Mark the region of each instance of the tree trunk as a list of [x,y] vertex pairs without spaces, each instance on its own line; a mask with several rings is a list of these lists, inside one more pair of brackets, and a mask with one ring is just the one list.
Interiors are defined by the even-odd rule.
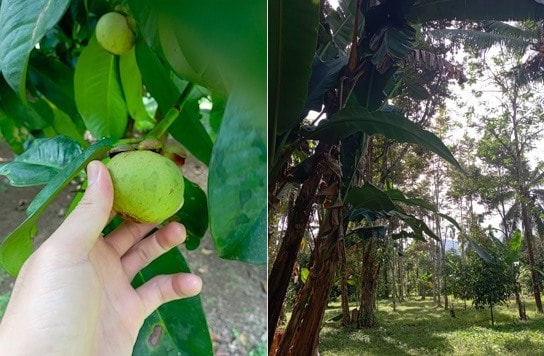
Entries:
[[522,303],[518,288],[516,288],[515,293],[516,305],[517,303],[519,318],[521,320],[527,320],[525,309]]
[[270,348],[273,339],[275,330],[279,319],[281,315],[281,311],[294,265],[296,261],[300,245],[306,228],[322,175],[321,163],[332,146],[329,144],[320,144],[316,147],[315,162],[312,170],[313,174],[303,183],[293,209],[289,212],[288,223],[279,251],[269,274],[268,289],[268,339]]
[[343,314],[342,321],[343,326],[349,325],[351,321],[350,318],[349,304],[348,289],[348,277],[346,267],[346,255],[344,239],[343,239],[338,242],[338,246],[340,258],[340,262],[341,284],[341,291],[342,313]]
[[531,273],[533,287],[533,291],[536,307],[538,313],[543,313],[543,309],[542,305],[540,287],[540,276],[538,271],[537,271],[535,258],[534,253],[534,249],[531,223],[529,215],[527,208],[526,203],[522,202],[521,205],[521,210],[523,222],[524,232],[524,236],[527,248]]
[[493,308],[493,304],[491,304],[490,307],[491,316],[492,326],[494,326],[494,317]]
[[328,173],[324,178],[329,187],[336,186],[336,190],[333,201],[335,202],[330,208],[321,225],[316,241],[316,245],[312,254],[309,266],[309,274],[305,284],[298,294],[291,316],[278,349],[278,355],[314,355],[317,351],[319,343],[319,333],[327,304],[334,276],[339,260],[339,241],[343,241],[342,216],[342,205],[338,190],[340,185],[341,173],[336,169],[340,167],[336,158],[329,156]]
[[363,243],[362,274],[362,287],[360,309],[358,327],[372,327],[376,325],[375,312],[375,299],[381,264],[378,260],[377,256],[378,248],[377,238],[372,237],[364,240]]

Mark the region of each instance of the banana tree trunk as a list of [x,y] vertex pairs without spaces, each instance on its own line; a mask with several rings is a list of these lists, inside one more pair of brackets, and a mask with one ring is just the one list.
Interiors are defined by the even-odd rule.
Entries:
[[278,322],[294,265],[296,261],[300,245],[305,232],[322,175],[322,170],[319,168],[326,154],[330,149],[332,145],[320,143],[316,149],[313,173],[303,184],[294,205],[293,209],[289,212],[288,223],[279,251],[269,274],[268,319],[268,330],[269,348],[270,348]]
[[339,192],[341,174],[337,158],[329,157],[330,161],[326,164],[328,171],[323,177],[329,187],[336,186],[336,191],[331,194],[335,203],[330,207],[321,225],[316,241],[316,245],[312,254],[309,266],[309,274],[305,284],[298,294],[291,316],[281,341],[276,355],[316,355],[319,344],[319,335],[333,280],[339,261],[339,242],[343,242],[342,215],[342,205]]
[[377,251],[378,253],[378,243],[377,238],[371,237],[363,241],[362,278],[362,288],[361,295],[360,312],[358,324],[358,328],[367,327],[372,327],[376,325],[375,310],[375,299],[379,276],[380,272],[381,264],[378,260]]

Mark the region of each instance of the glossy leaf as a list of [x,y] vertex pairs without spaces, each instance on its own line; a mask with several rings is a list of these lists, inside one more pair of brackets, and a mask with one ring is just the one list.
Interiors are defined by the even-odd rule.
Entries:
[[371,112],[361,107],[348,107],[333,115],[329,120],[325,120],[315,128],[309,128],[306,137],[313,139],[322,140],[328,142],[334,142],[346,137],[355,132],[363,132],[370,135],[379,134],[399,142],[415,143],[424,147],[435,153],[462,171],[461,167],[448,148],[442,142],[438,137],[429,131],[422,129],[417,125],[402,115],[392,112],[387,112],[377,111]]
[[142,78],[136,60],[135,50],[131,49],[130,51],[119,58],[119,68],[121,81],[129,115],[136,121],[142,121],[149,120],[150,118],[143,103],[143,89]]
[[[162,305],[146,319],[143,326],[140,330],[133,352],[134,356],[141,356],[194,355],[213,355],[213,350],[207,324],[200,297],[196,296],[189,298],[178,300]],[[190,271],[179,249],[174,248],[155,260],[148,266],[136,275],[132,283],[136,288],[159,274],[170,274]]]
[[66,113],[62,111],[57,108],[53,108],[54,117],[52,125],[56,132],[60,135],[69,137],[78,142],[83,148],[88,148],[89,144],[84,138],[84,133],[80,131],[80,129],[74,122]]
[[28,70],[28,74],[36,88],[56,106],[67,114],[73,117],[79,116],[75,102],[74,93],[74,70],[53,57],[42,55],[31,56]]
[[127,110],[119,78],[118,68],[116,56],[102,49],[97,42],[94,35],[80,55],[76,66],[74,78],[75,100],[79,111],[87,128],[94,137],[99,139],[105,137],[120,138],[124,136],[127,123]]
[[187,249],[192,250],[198,247],[201,239],[207,231],[208,225],[208,215],[207,198],[203,190],[196,184],[185,178],[184,203],[182,207],[175,215],[174,220],[181,222],[185,227],[187,231],[187,239],[185,243]]
[[3,0],[0,4],[0,46],[0,69],[11,88],[16,91],[24,101],[26,98],[25,81],[26,77],[26,69],[30,53],[46,32],[56,24],[66,10],[70,2],[69,0],[35,0],[31,1],[9,0]]
[[269,40],[268,44],[269,52],[269,128],[274,135],[279,135],[296,126],[300,121],[308,90],[308,82],[311,72],[311,66],[317,42],[317,32],[319,3],[311,0],[271,0],[269,4]]
[[363,207],[375,211],[388,211],[395,210],[396,207],[388,195],[383,191],[369,183],[365,183],[363,187],[353,187],[345,198],[345,203],[351,205],[355,208],[361,208]]
[[5,270],[13,276],[17,275],[24,262],[29,257],[32,252],[32,237],[35,233],[36,229],[36,222],[50,203],[70,181],[80,173],[92,159],[101,159],[111,148],[115,140],[107,139],[96,143],[84,151],[75,159],[67,165],[65,169],[53,178],[36,196],[27,210],[27,219],[5,238],[0,245],[0,263]]
[[82,152],[80,145],[75,141],[67,137],[59,136],[52,139],[36,139],[28,150],[18,156],[11,162],[0,165],[0,175],[6,176],[9,180],[11,185],[19,187],[42,185],[49,183],[52,179]]
[[[166,114],[173,105],[177,104],[180,92],[176,86],[170,78],[169,70],[163,66],[160,60],[154,52],[146,45],[142,43],[137,43],[136,48],[136,54],[137,62],[143,78],[144,83],[151,94],[155,98],[158,103],[160,112]],[[180,115],[169,129],[170,134],[179,142],[183,144],[195,157],[207,165],[209,164],[213,145],[209,136],[206,130],[200,121],[200,115],[197,98],[191,98],[182,106]]]
[[137,63],[141,73],[143,82],[146,86],[152,97],[154,97],[158,104],[160,112],[164,115],[170,110],[171,106],[175,104],[180,95],[180,92],[170,78],[169,70],[162,64],[159,58],[148,45],[142,42],[137,42],[135,48]]
[[210,227],[220,258],[237,259],[253,263],[265,263],[267,259],[267,248],[266,163],[267,159],[266,146],[266,97],[255,102],[243,92],[234,91],[227,103],[223,120],[210,163],[208,183],[208,203],[210,215]]
[[200,120],[201,116],[198,99],[190,99],[184,103],[179,116],[174,123],[169,129],[169,133],[179,142],[183,144],[195,157],[205,164],[209,165],[213,147],[213,144],[210,137]]

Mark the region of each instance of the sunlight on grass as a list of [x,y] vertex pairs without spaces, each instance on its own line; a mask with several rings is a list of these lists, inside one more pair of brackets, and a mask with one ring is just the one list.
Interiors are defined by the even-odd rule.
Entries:
[[[489,310],[475,310],[469,303],[465,311],[461,302],[455,304],[456,318],[452,318],[449,312],[435,306],[432,300],[421,301],[411,300],[397,305],[397,310],[393,311],[390,301],[379,301],[377,314],[378,326],[372,329],[341,328],[339,322],[325,323],[321,333],[320,352],[322,356],[341,355],[485,355],[533,355],[544,354],[544,316],[535,314],[534,304],[527,300],[528,322],[521,322],[516,319],[517,311],[515,304],[497,307],[495,311],[496,323],[494,327],[491,326]],[[341,313],[340,305],[331,303],[325,314],[325,321]]]

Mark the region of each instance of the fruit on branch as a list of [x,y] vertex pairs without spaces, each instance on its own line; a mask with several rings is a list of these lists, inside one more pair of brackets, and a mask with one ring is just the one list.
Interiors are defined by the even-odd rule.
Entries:
[[184,179],[177,165],[169,159],[157,153],[149,151],[138,150],[119,153],[112,158],[107,164],[112,180],[114,188],[114,202],[113,209],[122,217],[129,220],[145,223],[160,223],[176,213],[184,203]]
[[98,20],[95,31],[97,40],[101,47],[111,53],[118,55],[122,55],[128,52],[134,47],[135,39],[135,34],[129,23],[127,18],[123,15],[117,12],[110,12],[105,14]]

